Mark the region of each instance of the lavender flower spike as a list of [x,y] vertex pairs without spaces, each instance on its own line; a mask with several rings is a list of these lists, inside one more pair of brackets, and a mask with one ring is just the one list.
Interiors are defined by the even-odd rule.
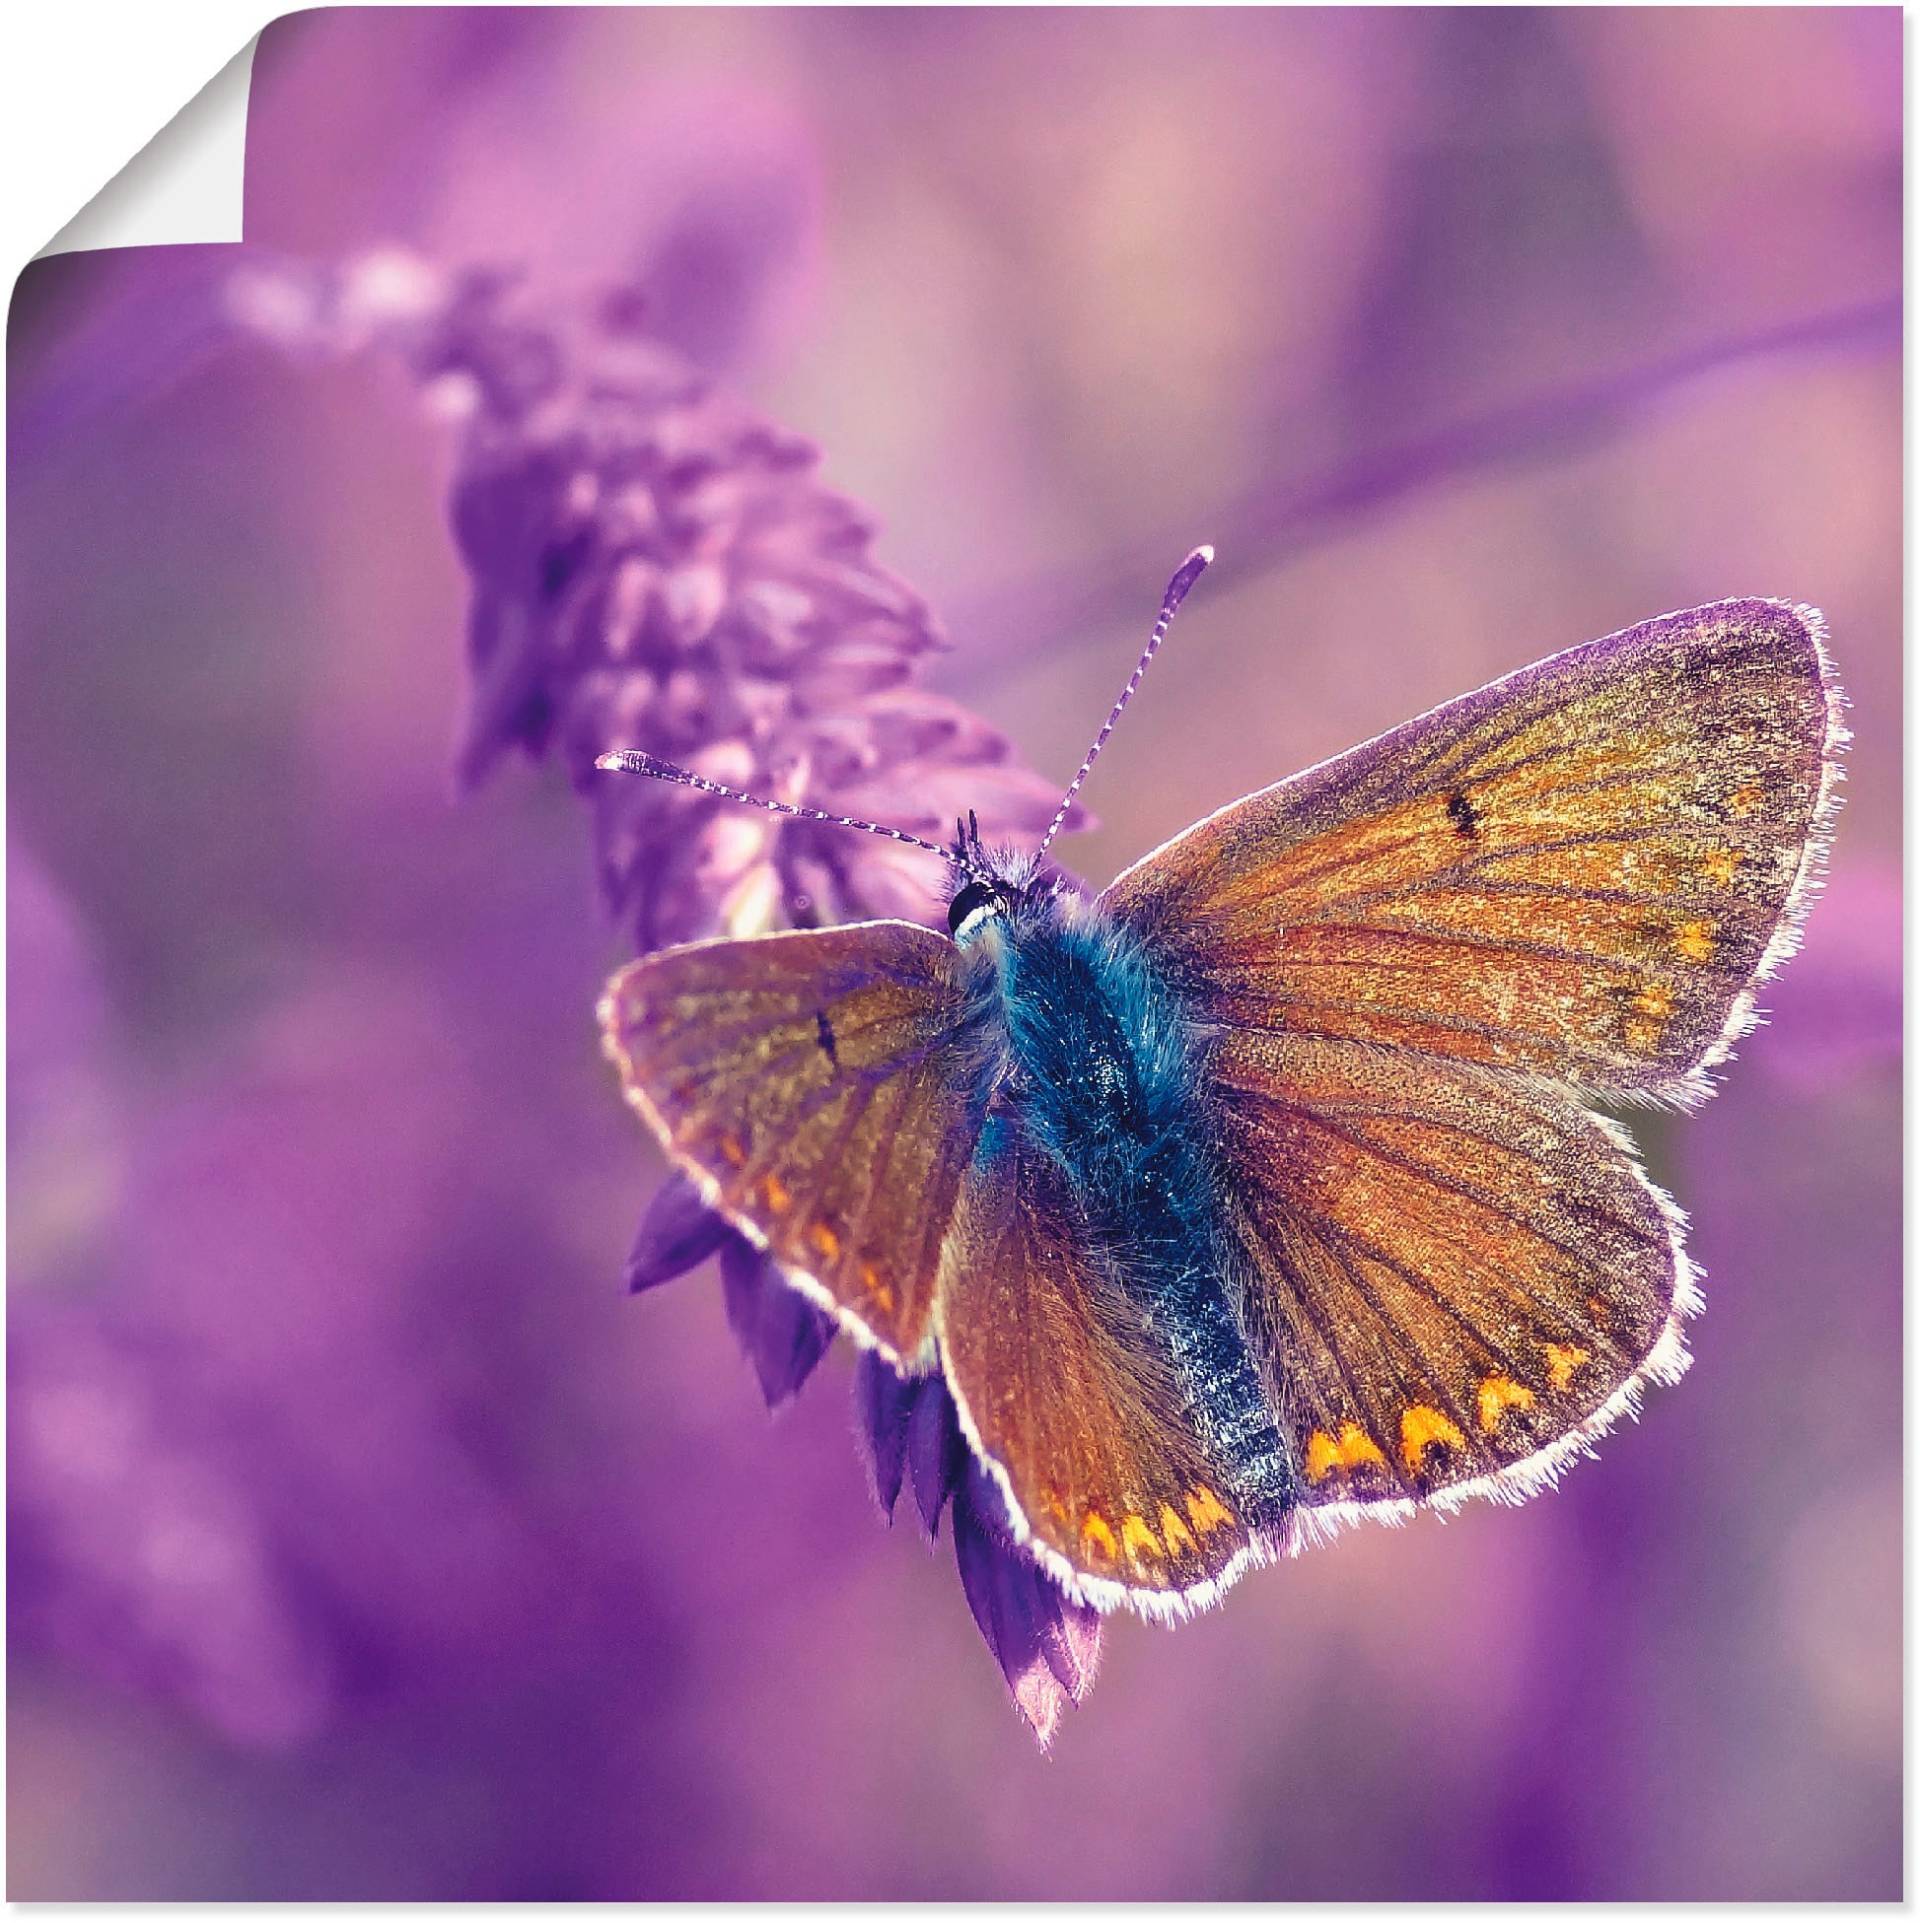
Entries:
[[[818,451],[717,393],[692,366],[647,334],[645,312],[620,289],[586,309],[543,304],[500,271],[452,271],[405,253],[384,253],[334,268],[249,266],[229,284],[229,314],[238,327],[298,355],[385,352],[409,370],[430,410],[461,434],[449,515],[471,585],[466,635],[473,682],[460,775],[476,782],[510,749],[559,757],[591,813],[601,890],[639,951],[706,936],[888,916],[941,920],[943,858],[907,843],[745,809],[693,787],[596,773],[602,757],[637,749],[713,782],[823,813],[883,823],[939,845],[969,808],[993,841],[1034,849],[1055,813],[1056,787],[1013,761],[1008,740],[975,715],[913,684],[919,662],[943,643],[923,602],[870,558],[871,521],[817,478]],[[960,1572],[975,1618],[1040,1740],[1091,1681],[1098,1622],[1073,1606],[968,1492],[968,1456],[949,1394],[936,1376],[909,1383],[865,1357],[856,1383],[875,1492],[890,1516],[907,1473],[929,1538],[950,1502]],[[627,1264],[629,1286],[643,1292],[718,1254],[729,1322],[771,1408],[796,1393],[833,1342],[834,1321],[785,1285],[777,1267],[711,1213],[676,1173],[647,1208]],[[1087,826],[1077,804],[1055,827]]]
[[587,312],[544,307],[500,272],[450,272],[408,255],[385,254],[333,270],[252,268],[233,284],[235,318],[284,347],[312,353],[386,350],[402,358],[434,411],[459,423],[462,438],[450,516],[471,583],[467,641],[474,680],[461,772],[476,781],[509,749],[558,754],[592,812],[602,889],[642,951],[687,938],[895,914],[925,920],[937,910],[942,864],[931,855],[811,823],[781,823],[663,783],[606,779],[593,765],[606,752],[640,748],[715,780],[944,841],[954,816],[973,806],[995,839],[1033,847],[1047,823],[1058,789],[1013,761],[1007,739],[964,709],[911,684],[919,661],[944,644],[921,598],[871,559],[869,517],[819,481],[817,450],[717,393],[695,369],[645,334],[645,313],[618,291]]

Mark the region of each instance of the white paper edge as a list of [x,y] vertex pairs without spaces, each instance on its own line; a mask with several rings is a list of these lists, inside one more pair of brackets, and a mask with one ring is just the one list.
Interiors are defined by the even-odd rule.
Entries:
[[245,148],[252,65],[259,37],[258,33],[42,248],[36,258],[73,251],[204,243],[238,243],[242,237]]

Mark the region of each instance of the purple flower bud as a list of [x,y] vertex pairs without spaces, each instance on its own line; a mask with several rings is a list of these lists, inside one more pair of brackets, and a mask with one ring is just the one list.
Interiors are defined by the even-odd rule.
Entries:
[[1065,1705],[1080,1701],[1091,1686],[1098,1655],[1101,1622],[1097,1612],[1070,1601],[1056,1583],[1012,1542],[999,1520],[1002,1502],[984,1472],[975,1464],[954,1499],[952,1529],[957,1564],[971,1613],[1008,1684],[1016,1705],[1043,1747],[1049,1745]]
[[937,1534],[940,1515],[966,1471],[968,1453],[951,1395],[943,1382],[928,1380],[916,1399],[907,1430],[907,1452],[920,1519],[930,1542]]
[[698,1266],[719,1249],[730,1233],[724,1219],[706,1206],[690,1178],[677,1172],[669,1175],[655,1194],[642,1219],[628,1259],[626,1274],[629,1289],[637,1294],[660,1285]]
[[859,1358],[855,1374],[856,1437],[866,1455],[875,1497],[891,1521],[905,1472],[910,1421],[926,1379],[904,1378],[877,1354],[865,1351]]
[[719,1253],[727,1319],[737,1341],[754,1367],[767,1406],[772,1409],[794,1396],[824,1355],[835,1334],[835,1321],[786,1284],[776,1263],[731,1231],[727,1231]]

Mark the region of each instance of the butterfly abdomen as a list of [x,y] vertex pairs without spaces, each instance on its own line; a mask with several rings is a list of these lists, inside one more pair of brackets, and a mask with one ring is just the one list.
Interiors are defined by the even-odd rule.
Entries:
[[1078,901],[1066,897],[1011,930],[1001,965],[1013,1075],[1009,1095],[1027,1129],[1061,1166],[1086,1216],[1091,1238],[1186,1387],[1191,1421],[1247,1511],[1277,1515],[1291,1502],[1293,1477],[1223,1281],[1235,1259],[1212,1161],[1195,1126],[1198,1066],[1184,1011],[1135,941]]

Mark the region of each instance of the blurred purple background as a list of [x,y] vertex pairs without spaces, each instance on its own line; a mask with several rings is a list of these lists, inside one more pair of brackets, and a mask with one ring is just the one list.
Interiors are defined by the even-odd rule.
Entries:
[[1222,1609],[1175,1632],[1114,1624],[1099,1688],[1042,1760],[1014,1717],[942,1553],[878,1524],[852,1451],[844,1351],[769,1423],[709,1273],[632,1301],[618,1287],[628,1237],[659,1172],[598,1059],[589,1011],[622,946],[594,895],[582,815],[555,774],[514,767],[454,799],[466,584],[445,523],[451,443],[382,359],[300,362],[222,334],[211,297],[225,249],[54,258],[22,277],[10,333],[10,1896],[17,1897],[1846,1898],[1900,1894],[1900,29],[1894,10],[893,12],[309,11],[269,28],[254,69],[247,246],[324,263],[398,243],[444,263],[517,263],[554,300],[637,279],[663,336],[825,452],[828,477],[885,519],[879,557],[929,597],[955,645],[928,676],[1063,783],[1127,667],[1172,562],[1207,537],[1222,554],[1088,795],[1102,822],[1066,859],[1099,880],[1201,812],[1545,652],[1710,597],[1780,593],[1825,607],[1857,734],[1829,894],[1718,1100],[1635,1128],[1693,1220],[1709,1294],[1692,1373],[1546,1500],[1359,1535],[1243,1584]]

